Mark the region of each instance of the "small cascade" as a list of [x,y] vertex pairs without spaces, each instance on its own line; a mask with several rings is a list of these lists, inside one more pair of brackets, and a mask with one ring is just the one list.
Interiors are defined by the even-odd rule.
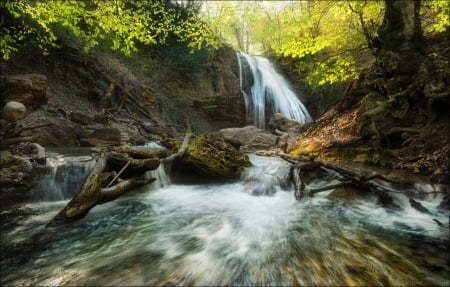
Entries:
[[146,172],[146,177],[151,178],[155,178],[156,180],[152,183],[151,184],[150,189],[155,190],[157,190],[161,188],[166,187],[170,185],[170,178],[168,174],[168,172],[171,168],[170,163],[166,163],[162,160],[161,162],[157,169],[155,170],[150,171]]
[[[273,65],[266,58],[258,56],[252,57],[244,53],[238,52],[237,56],[238,58],[241,91],[243,95],[245,104],[247,118],[253,114],[253,124],[260,128],[265,128],[266,120],[272,115],[276,113],[280,113],[291,119],[295,120],[302,124],[312,121],[312,119],[306,108],[291,89],[286,79],[274,69]],[[251,72],[253,79],[253,84],[251,88],[251,95],[245,93],[243,76],[244,60]]]
[[33,191],[33,201],[56,201],[70,199],[80,189],[89,173],[95,164],[95,160],[89,156],[65,156],[59,154],[47,158],[46,167],[45,171],[38,179]]

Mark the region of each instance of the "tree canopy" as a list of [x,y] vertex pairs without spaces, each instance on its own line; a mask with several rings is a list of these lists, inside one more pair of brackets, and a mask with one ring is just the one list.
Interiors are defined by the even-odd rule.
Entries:
[[36,42],[45,53],[51,47],[57,46],[67,35],[67,33],[74,35],[86,51],[102,43],[107,43],[111,49],[122,51],[126,56],[138,50],[139,45],[153,45],[165,43],[170,36],[194,49],[205,47],[215,49],[218,44],[209,28],[198,16],[198,4],[194,1],[190,1],[180,4],[166,0],[141,1],[137,0],[116,0],[112,1],[96,0],[69,0],[47,1],[15,0],[6,0],[0,4],[2,29],[1,27],[0,50],[5,61],[15,52],[31,41]]
[[[318,87],[355,79],[377,48],[377,30],[381,23],[384,11],[384,2],[363,0],[351,1],[243,1],[149,0],[145,1],[137,0],[66,0],[50,1],[28,0],[7,0],[0,3],[1,18],[0,39],[0,51],[3,60],[8,60],[13,53],[30,44],[36,45],[45,53],[63,42],[81,46],[86,51],[100,44],[105,45],[126,55],[130,55],[141,47],[163,45],[176,45],[181,43],[187,47],[186,51],[197,51],[203,49],[212,51],[224,44],[230,45],[236,49],[249,53],[270,55],[290,61],[291,68],[312,87]],[[426,33],[442,32],[448,29],[450,11],[446,1],[422,1],[422,27]]]
[[[356,78],[372,54],[376,52],[377,30],[381,24],[384,12],[384,1],[363,1],[356,1],[205,1],[205,16],[214,31],[225,41],[232,44],[234,48],[249,53],[255,53],[290,59],[294,64],[294,69],[312,86],[321,86],[340,82]],[[422,1],[422,13],[423,25],[425,32],[442,32],[448,29],[450,12],[446,1]]]

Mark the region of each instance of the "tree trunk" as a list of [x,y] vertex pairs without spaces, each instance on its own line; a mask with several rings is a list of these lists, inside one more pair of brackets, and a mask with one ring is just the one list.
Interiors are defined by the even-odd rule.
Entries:
[[388,76],[397,75],[406,75],[415,74],[418,69],[419,56],[423,48],[424,43],[422,33],[420,15],[420,0],[407,1],[403,0],[385,0],[385,12],[383,22],[378,31],[381,49],[378,58],[378,62]]

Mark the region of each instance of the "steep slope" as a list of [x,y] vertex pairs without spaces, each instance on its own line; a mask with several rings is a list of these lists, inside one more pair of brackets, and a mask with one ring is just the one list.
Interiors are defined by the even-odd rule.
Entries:
[[[358,81],[351,84],[340,102],[332,109],[325,114],[287,150],[294,155],[311,155],[325,159],[350,162],[369,163],[389,167],[403,169],[416,173],[430,175],[438,182],[448,182],[449,174],[449,146],[450,142],[449,119],[450,102],[449,93],[449,74],[448,55],[450,48],[448,37],[446,33],[427,39],[428,49],[418,60],[421,64],[411,84],[404,89],[398,84],[406,80],[400,76],[386,77],[376,63],[362,73]],[[398,90],[392,95],[391,90]]]

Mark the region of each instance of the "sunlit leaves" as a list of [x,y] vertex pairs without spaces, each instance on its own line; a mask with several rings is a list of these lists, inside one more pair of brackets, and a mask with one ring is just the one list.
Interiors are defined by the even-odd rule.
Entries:
[[120,51],[126,55],[129,55],[137,50],[138,44],[148,45],[163,44],[170,35],[177,38],[179,42],[184,42],[193,49],[205,48],[214,49],[218,47],[218,42],[207,25],[191,11],[194,7],[185,7],[186,11],[164,0],[141,1],[137,0],[116,0],[112,1],[98,0],[69,0],[47,1],[10,0],[0,4],[5,11],[22,22],[3,28],[0,42],[3,59],[8,59],[11,53],[18,50],[22,44],[24,32],[39,42],[39,46],[44,51],[49,47],[56,45],[57,40],[66,37],[69,32],[81,40],[85,52],[101,43],[109,43],[111,49]]
[[357,78],[358,74],[356,70],[355,65],[354,59],[338,58],[333,62],[329,61],[316,63],[316,66],[312,73],[309,73],[306,79],[309,84],[312,85],[318,84],[319,85],[333,84],[343,82],[348,80]]
[[449,27],[450,23],[450,6],[448,1],[433,0],[431,1],[422,1],[421,17],[422,19],[422,26],[425,32],[431,33],[436,32],[442,32],[446,31]]

